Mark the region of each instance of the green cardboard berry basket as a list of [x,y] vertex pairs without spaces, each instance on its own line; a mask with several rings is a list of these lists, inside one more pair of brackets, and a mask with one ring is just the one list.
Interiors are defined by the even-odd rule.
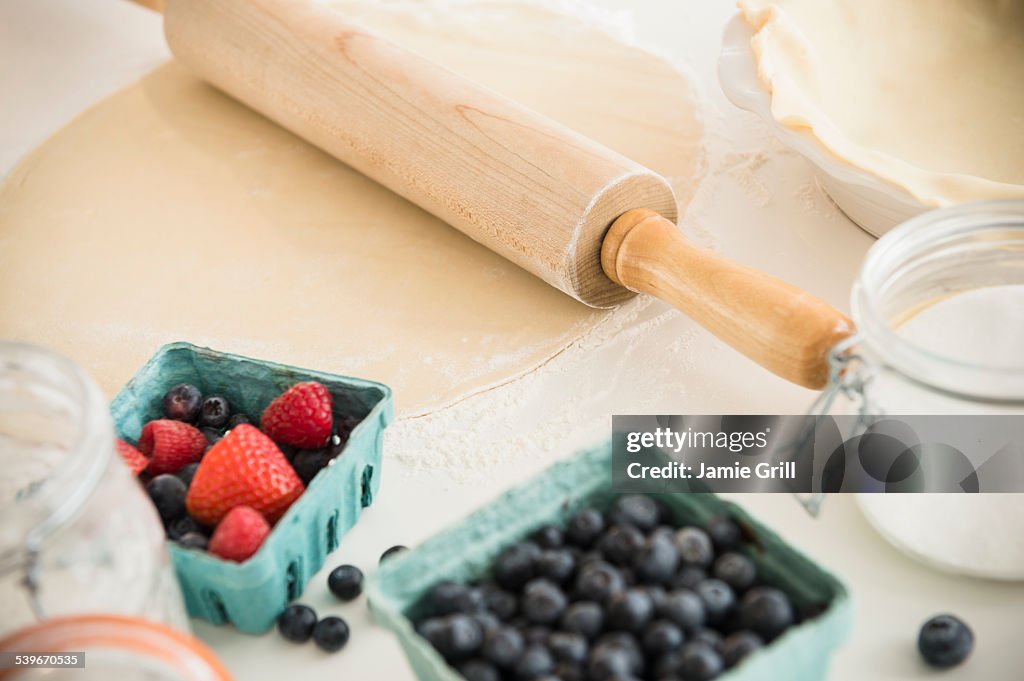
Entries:
[[314,477],[307,489],[275,526],[258,553],[243,563],[225,561],[201,551],[186,549],[171,541],[167,544],[189,614],[217,624],[230,623],[245,633],[262,633],[269,629],[288,602],[298,597],[309,579],[323,566],[326,555],[337,547],[342,535],[355,525],[363,508],[370,505],[380,490],[383,430],[393,418],[391,390],[383,384],[256,360],[181,343],[165,345],[149,360],[110,403],[117,436],[135,443],[146,421],[162,417],[162,396],[169,387],[184,382],[195,384],[206,394],[224,394],[235,409],[257,419],[269,402],[297,382],[314,380],[324,384],[332,395],[336,415],[351,415],[361,418],[340,455]]
[[[428,588],[441,579],[470,581],[482,577],[499,551],[547,523],[562,523],[576,510],[587,505],[605,509],[616,495],[611,492],[611,444],[607,444],[557,464],[411,551],[386,561],[369,582],[368,595],[375,619],[396,634],[419,681],[458,681],[463,678],[415,631],[411,620],[421,614],[419,604]],[[812,608],[820,613],[785,632],[782,636],[718,678],[722,681],[808,681],[824,679],[831,655],[847,637],[852,623],[852,607],[845,585],[735,505],[708,493],[653,495],[671,508],[677,523],[703,523],[715,515],[728,514],[735,518],[754,539],[749,554],[756,562],[763,579],[787,592],[798,608]]]

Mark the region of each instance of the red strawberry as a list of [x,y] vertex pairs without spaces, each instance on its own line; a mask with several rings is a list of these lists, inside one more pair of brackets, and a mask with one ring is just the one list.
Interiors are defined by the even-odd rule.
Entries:
[[256,553],[270,532],[270,526],[261,513],[250,507],[243,505],[232,509],[217,526],[208,544],[208,552],[227,560],[242,562]]
[[186,498],[186,509],[199,523],[216,526],[235,506],[247,505],[262,513],[269,522],[274,523],[304,491],[303,484],[276,444],[262,432],[247,423],[236,426],[207,452],[195,473]]
[[179,421],[167,419],[150,421],[144,426],[138,442],[138,449],[149,458],[148,471],[153,474],[174,473],[183,466],[201,460],[208,443],[202,433],[192,425]]
[[115,446],[118,453],[128,466],[133,475],[137,475],[147,468],[149,462],[143,453],[128,443],[120,439],[115,439]]
[[324,446],[330,438],[333,424],[332,408],[333,404],[332,396],[322,384],[315,382],[306,382],[295,385],[271,402],[261,416],[260,424],[265,432],[276,442],[306,449],[316,449]]

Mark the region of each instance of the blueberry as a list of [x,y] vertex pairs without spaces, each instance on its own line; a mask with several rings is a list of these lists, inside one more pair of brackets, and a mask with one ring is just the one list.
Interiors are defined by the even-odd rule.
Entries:
[[571,577],[576,567],[576,561],[572,552],[566,549],[547,549],[540,552],[535,562],[535,569],[538,576],[547,578],[556,583],[564,583]]
[[690,638],[690,642],[702,642],[708,645],[714,650],[721,655],[723,651],[724,639],[721,633],[715,629],[704,627],[694,632]]
[[321,449],[315,450],[299,450],[294,456],[291,461],[292,466],[299,478],[302,480],[303,484],[308,486],[313,479],[329,462],[326,452],[326,450]]
[[788,597],[778,589],[771,587],[756,587],[745,594],[739,606],[739,618],[742,626],[755,632],[766,640],[771,641],[794,623],[794,612]]
[[226,398],[220,395],[209,395],[203,399],[199,412],[198,423],[200,427],[221,428],[227,424],[231,414],[229,403]]
[[204,534],[193,532],[182,534],[177,539],[177,543],[184,548],[196,549],[206,551],[208,544],[208,538]]
[[971,654],[975,638],[970,628],[962,621],[953,615],[943,614],[931,618],[922,625],[918,639],[918,650],[927,664],[939,668],[949,668],[960,664]]
[[722,655],[725,665],[730,668],[736,665],[744,658],[764,646],[763,640],[756,634],[749,631],[741,630],[734,633],[725,638],[722,644]]
[[613,597],[608,605],[607,612],[608,625],[615,629],[635,632],[641,630],[654,616],[654,607],[651,598],[643,589],[630,589]]
[[698,585],[695,592],[700,598],[704,606],[706,621],[711,624],[721,623],[732,611],[736,605],[735,596],[731,588],[723,581],[716,579],[708,579]]
[[220,429],[207,427],[200,428],[200,430],[206,440],[208,446],[212,446],[221,440],[224,435]]
[[565,532],[565,539],[570,543],[584,549],[589,548],[598,538],[604,529],[604,520],[600,513],[592,509],[584,509],[573,515],[568,521]]
[[480,626],[485,635],[491,631],[499,628],[503,625],[500,620],[490,612],[482,611],[469,613],[470,615]]
[[484,660],[477,659],[473,659],[463,663],[458,666],[459,673],[468,681],[501,681],[501,674],[493,665]]
[[347,602],[355,599],[362,593],[364,576],[360,569],[352,565],[341,565],[330,572],[328,576],[328,586],[330,591],[339,599]]
[[557,662],[566,662],[578,665],[585,663],[588,653],[588,643],[586,638],[580,634],[556,631],[551,634],[548,640],[548,648]]
[[724,668],[724,663],[721,657],[711,646],[699,641],[685,644],[680,651],[680,659],[679,672],[682,677],[688,681],[709,681],[720,675]]
[[704,569],[694,566],[683,566],[671,580],[671,587],[678,589],[686,589],[693,590],[696,586],[707,578],[707,574]]
[[647,495],[637,494],[620,496],[614,503],[608,513],[609,519],[613,524],[621,524],[633,526],[645,532],[654,529],[662,515],[659,506],[656,501]]
[[173,520],[185,512],[185,500],[187,489],[184,483],[178,478],[171,474],[161,474],[153,478],[146,486],[146,490],[149,496],[165,524]]
[[564,543],[564,538],[563,531],[559,528],[553,525],[548,525],[540,528],[533,534],[532,539],[541,549],[554,549],[561,548]]
[[350,632],[348,624],[341,618],[334,616],[328,616],[316,623],[312,633],[312,637],[316,645],[326,652],[336,652],[344,648],[349,639]]
[[569,605],[564,614],[560,623],[561,629],[567,632],[580,634],[587,638],[592,639],[599,634],[603,627],[604,619],[604,614],[600,604],[590,601],[578,601]]
[[641,531],[632,525],[613,525],[601,538],[598,543],[598,547],[611,562],[621,566],[628,565],[644,543],[645,537]]
[[714,547],[711,539],[705,531],[699,528],[690,526],[680,529],[675,536],[675,542],[682,564],[705,568],[710,565],[714,557]]
[[401,553],[409,550],[408,547],[401,545],[395,545],[384,551],[379,560],[379,564],[390,558]]
[[528,621],[535,624],[550,624],[556,622],[562,615],[568,603],[568,599],[555,583],[543,578],[530,581],[524,588],[521,603],[521,610]]
[[277,622],[278,630],[284,639],[297,643],[302,643],[310,640],[317,622],[317,616],[314,610],[308,606],[299,604],[291,604],[285,608],[278,617]]
[[202,394],[198,388],[190,384],[183,383],[174,386],[165,393],[162,403],[163,412],[166,418],[193,423],[198,417],[203,399]]
[[419,633],[430,642],[433,647],[449,662],[467,659],[471,657],[481,648],[483,641],[483,633],[478,623],[468,615],[455,614],[442,617],[429,619],[422,623],[419,629]]
[[723,515],[719,515],[710,519],[705,526],[707,533],[710,537],[716,549],[720,552],[724,552],[733,550],[737,548],[741,542],[743,538],[742,532],[738,524],[730,517]]
[[589,677],[595,681],[609,681],[619,678],[629,678],[634,671],[630,653],[624,646],[609,642],[604,642],[595,646],[588,660],[587,668],[589,673]]
[[712,575],[716,578],[722,580],[737,592],[741,592],[751,587],[757,579],[757,568],[753,561],[745,555],[735,552],[726,552],[717,558],[712,568]]
[[670,620],[661,619],[653,622],[645,628],[641,640],[644,651],[648,656],[656,657],[672,651],[681,646],[684,640],[683,630]]
[[658,615],[675,623],[686,631],[694,631],[703,626],[706,617],[704,602],[693,590],[680,589],[667,593],[664,605],[660,610]]
[[602,561],[587,563],[580,571],[575,582],[575,592],[579,599],[594,601],[603,604],[625,589],[625,584],[620,572],[610,565]]
[[239,412],[230,416],[226,424],[226,428],[230,430],[230,429],[242,424],[252,424],[252,422],[246,414]]
[[587,681],[587,678],[584,666],[563,662],[556,662],[555,668],[551,677],[543,677],[544,681]]
[[489,661],[500,668],[511,668],[522,654],[525,648],[524,637],[516,630],[509,627],[501,627],[488,632],[485,637],[482,648],[482,656]]
[[544,647],[540,645],[529,645],[514,666],[514,677],[519,681],[525,681],[537,679],[551,673],[555,666],[554,660],[550,652]]
[[185,484],[186,488],[190,486],[195,473],[199,466],[199,463],[191,463],[185,465],[174,474]]
[[663,587],[659,585],[649,585],[644,587],[652,601],[656,614],[661,613],[666,604],[667,597],[667,593]]
[[597,641],[596,645],[612,645],[621,647],[626,653],[628,658],[631,670],[631,674],[638,675],[644,672],[645,662],[641,647],[635,636],[627,632],[610,632],[600,637]]
[[187,534],[196,534],[205,535],[206,531],[195,519],[188,515],[184,514],[170,522],[167,527],[167,535],[171,540],[176,540]]
[[426,597],[427,606],[430,613],[434,616],[442,616],[460,612],[464,597],[469,588],[464,584],[448,580],[444,580],[436,584],[428,590]]
[[640,580],[649,583],[668,583],[675,574],[679,563],[679,554],[671,539],[660,534],[649,538],[635,555],[633,561],[633,567]]
[[653,678],[659,681],[675,681],[679,679],[678,675],[682,662],[681,650],[676,650],[664,654],[655,658],[652,666]]
[[502,621],[507,621],[515,615],[518,609],[518,605],[517,598],[512,594],[506,591],[494,582],[486,582],[480,588],[480,592],[482,596],[485,607]]
[[545,646],[552,632],[550,627],[542,625],[525,625],[522,629],[525,644],[528,646],[535,645]]
[[498,557],[493,566],[494,578],[504,588],[515,591],[519,589],[535,576],[534,562],[540,553],[539,547],[532,542],[524,541],[506,548]]

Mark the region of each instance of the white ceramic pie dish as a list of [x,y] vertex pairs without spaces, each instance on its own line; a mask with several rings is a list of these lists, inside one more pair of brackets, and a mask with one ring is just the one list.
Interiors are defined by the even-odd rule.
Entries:
[[738,13],[727,25],[724,31],[718,69],[721,86],[726,96],[732,103],[761,117],[783,144],[801,154],[816,166],[818,181],[844,213],[865,230],[875,236],[880,236],[905,221],[934,207],[923,204],[901,188],[867,171],[843,161],[810,136],[784,127],[772,116],[770,94],[759,80],[754,55],[750,45],[753,31]]

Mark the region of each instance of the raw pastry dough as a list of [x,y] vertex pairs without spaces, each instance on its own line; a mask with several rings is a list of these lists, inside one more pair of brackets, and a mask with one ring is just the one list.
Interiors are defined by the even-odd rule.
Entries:
[[[612,313],[587,308],[204,84],[172,62],[85,113],[27,158],[0,189],[0,335],[56,347],[89,369],[108,393],[114,393],[161,344],[180,339],[277,361],[382,380],[394,387],[400,411],[413,415],[534,368]],[[575,18],[523,4],[407,3],[417,14],[385,8],[384,3],[350,2],[342,10],[381,32],[620,151],[672,179],[681,203],[692,193],[702,169],[701,132],[691,80],[667,63]]]
[[973,200],[1024,196],[1024,3],[1013,0],[839,0],[740,0],[739,6],[755,33],[752,42],[761,80],[770,91],[772,114],[781,124],[815,137],[838,157],[902,187],[925,205],[937,206]]

